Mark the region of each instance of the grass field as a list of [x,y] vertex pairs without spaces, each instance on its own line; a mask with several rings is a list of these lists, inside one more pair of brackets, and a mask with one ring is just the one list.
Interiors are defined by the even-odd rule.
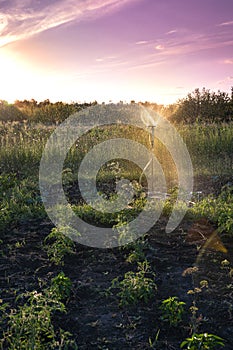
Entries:
[[[183,221],[171,236],[165,234],[164,228],[176,197],[177,175],[174,163],[169,153],[159,141],[155,141],[155,155],[161,164],[168,184],[169,198],[165,201],[162,215],[154,227],[140,239],[125,247],[103,250],[85,247],[73,242],[55,227],[48,218],[40,197],[39,184],[39,167],[42,154],[46,142],[56,126],[39,123],[19,122],[0,122],[0,238],[1,268],[0,283],[1,343],[2,349],[106,349],[179,349],[182,342],[189,338],[182,348],[187,348],[187,344],[204,344],[210,347],[195,347],[191,349],[219,349],[223,341],[227,350],[232,349],[232,293],[233,257],[232,253],[233,215],[233,123],[180,125],[176,127],[186,144],[193,163],[194,175],[194,190],[192,202]],[[118,159],[105,165],[98,174],[98,187],[109,199],[115,195],[115,179],[122,176],[134,181],[137,187],[138,195],[128,208],[114,216],[96,211],[83,201],[77,189],[77,175],[81,160],[94,146],[106,140],[119,137],[129,138],[150,147],[148,135],[144,130],[133,127],[108,126],[94,129],[82,136],[68,152],[63,169],[63,182],[66,193],[76,214],[88,222],[103,227],[118,227],[121,239],[126,232],[121,230],[121,226],[128,223],[144,208],[145,200],[142,185],[146,185],[141,169],[128,161]]]
[[[176,127],[186,144],[192,160],[195,175],[210,175],[215,176],[228,175],[232,174],[233,161],[232,157],[233,141],[233,123],[225,124],[193,125]],[[0,122],[1,143],[0,154],[1,173],[15,172],[24,174],[25,175],[30,174],[38,175],[38,169],[43,149],[47,140],[54,129],[55,125],[34,124],[15,122]],[[123,137],[130,138],[149,146],[148,135],[143,130],[131,128],[108,128],[102,129],[94,129],[86,135],[82,137],[78,147],[73,147],[70,152],[67,161],[65,165],[72,168],[74,162],[78,164],[90,148],[103,141],[114,137]],[[166,151],[158,142],[155,146],[155,155],[163,161]]]

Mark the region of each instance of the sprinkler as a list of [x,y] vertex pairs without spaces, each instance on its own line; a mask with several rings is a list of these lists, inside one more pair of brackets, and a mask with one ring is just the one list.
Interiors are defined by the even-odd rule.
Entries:
[[[148,193],[150,197],[154,197],[155,196],[154,189],[154,184],[153,180],[154,176],[154,166],[153,157],[151,157],[151,158],[148,162],[144,168],[140,177],[139,182],[141,185],[141,182],[143,174],[147,168],[151,165],[151,169],[152,185],[151,191],[152,192]],[[155,129],[156,125],[147,125],[148,129],[150,129],[149,138],[151,149],[152,154],[154,151],[154,147]]]
[[151,133],[149,139],[149,140],[151,144],[151,149],[153,152],[154,148],[154,137],[155,129],[156,125],[149,125],[146,127],[151,128]]
[[[153,154],[154,150],[154,141],[155,129],[156,125],[148,125],[148,128],[151,129],[151,133],[149,135],[149,139],[151,146],[151,151]],[[151,196],[154,196],[154,180],[153,182],[154,176],[154,167],[153,156],[150,161],[151,165],[151,171],[152,181]]]

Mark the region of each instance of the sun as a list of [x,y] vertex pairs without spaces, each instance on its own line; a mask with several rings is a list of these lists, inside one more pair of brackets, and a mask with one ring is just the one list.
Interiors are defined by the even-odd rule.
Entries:
[[29,62],[28,60],[21,56],[11,52],[4,48],[0,48],[0,72],[1,82],[0,99],[5,100],[11,103],[18,99],[20,100],[40,97],[41,93],[49,95],[50,90],[45,78],[47,72],[37,68],[33,67],[33,62]]
[[17,60],[13,55],[8,53],[8,51],[1,47],[0,52],[0,65],[1,87],[1,92],[0,99],[3,99],[8,101],[9,102],[13,102],[17,95],[18,91],[18,83],[20,80],[22,85],[24,81],[23,79],[22,68],[21,70],[20,64]]

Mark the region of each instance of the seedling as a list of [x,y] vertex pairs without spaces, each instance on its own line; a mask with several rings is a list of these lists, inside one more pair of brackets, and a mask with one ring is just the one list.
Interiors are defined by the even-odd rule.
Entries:
[[180,347],[189,350],[210,350],[224,346],[224,340],[218,336],[213,334],[203,333],[205,334],[198,334],[194,333],[191,338],[186,338],[186,340],[181,343]]
[[179,301],[177,297],[175,296],[169,298],[164,300],[163,299],[160,309],[162,312],[161,320],[168,322],[170,326],[172,326],[177,327],[180,322],[181,324],[184,312],[184,308],[185,302]]
[[71,280],[67,277],[65,276],[64,272],[60,272],[58,275],[51,280],[51,287],[49,288],[49,292],[50,292],[52,296],[54,296],[57,300],[62,301],[63,301],[70,297],[72,285]]
[[64,258],[66,255],[74,253],[74,249],[75,245],[73,241],[68,237],[61,232],[57,228],[53,228],[50,234],[45,238],[44,243],[45,243],[44,247],[46,251],[51,262],[52,262],[56,265],[64,265]]
[[155,277],[154,273],[151,272],[149,263],[145,259],[142,263],[138,262],[138,272],[129,271],[124,275],[124,279],[121,281],[117,278],[112,281],[112,288],[119,288],[120,290],[117,295],[120,299],[119,305],[122,306],[132,304],[136,304],[141,301],[147,303],[154,295],[155,290],[156,291],[157,287],[153,279],[149,277],[146,277],[147,274],[151,274]]
[[60,330],[60,334],[55,330],[52,321],[52,316],[55,311],[66,312],[65,305],[53,296],[49,295],[46,290],[41,292],[34,291],[20,295],[17,299],[26,297],[27,301],[16,309],[12,310],[8,317],[8,329],[4,332],[4,336],[1,340],[1,349],[18,350],[28,350],[33,349],[37,350],[56,349],[77,349],[76,345],[70,338],[70,333]]

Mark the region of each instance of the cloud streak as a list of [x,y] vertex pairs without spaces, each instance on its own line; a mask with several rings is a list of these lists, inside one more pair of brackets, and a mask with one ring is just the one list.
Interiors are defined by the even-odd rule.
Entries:
[[225,59],[223,63],[226,64],[233,64],[233,59]]
[[128,3],[139,1],[139,0],[68,0],[49,1],[23,0],[15,0],[10,2],[0,1],[0,47],[17,40],[25,39],[49,29],[74,21],[80,21],[84,19],[90,19],[114,11]]
[[221,85],[232,84],[233,78],[233,76],[229,76],[224,79],[217,82],[217,85]]
[[226,21],[228,22],[223,22],[217,25],[220,26],[228,26],[233,25],[233,21]]
[[[179,37],[177,34],[176,36],[171,38],[166,36],[158,40],[148,41],[146,47],[147,45],[147,52],[150,50],[152,56],[157,57],[161,56],[166,57],[184,55],[188,54],[195,53],[202,51],[212,50],[231,46],[233,45],[233,40],[231,31],[227,32],[217,32],[210,34],[196,33],[187,31],[186,33],[182,33]],[[229,60],[224,63],[231,63],[231,60]],[[140,45],[136,47],[140,48]]]
[[[198,54],[202,52],[209,52],[209,57],[212,57],[210,53],[215,50],[218,50],[233,46],[232,31],[224,29],[225,30],[216,30],[210,33],[193,32],[189,30],[181,29],[183,30],[176,30],[176,35],[167,35],[168,32],[158,39],[135,42],[133,56],[131,52],[131,57],[137,57],[137,64],[135,65],[131,64],[130,70],[131,69],[149,68],[168,63],[177,63],[182,62],[183,58],[193,54]],[[226,64],[232,64],[232,59],[226,59],[221,61]]]

